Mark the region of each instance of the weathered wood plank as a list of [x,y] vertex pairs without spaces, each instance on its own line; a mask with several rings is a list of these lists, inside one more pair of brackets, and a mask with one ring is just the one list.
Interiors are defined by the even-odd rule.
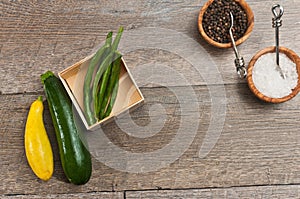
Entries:
[[[146,126],[151,124],[148,110],[152,110],[150,115],[160,114],[164,112],[150,108],[160,103],[165,109],[165,120],[163,127],[158,133],[146,138],[138,138],[127,134],[135,132],[121,131],[116,123],[107,124],[103,129],[107,138],[119,148],[127,151],[129,156],[133,153],[140,153],[146,155],[150,152],[154,152],[167,146],[176,137],[182,117],[190,118],[190,126],[200,125],[194,137],[190,138],[192,128],[186,127],[186,133],[180,137],[180,143],[175,147],[180,148],[192,138],[192,142],[180,156],[175,149],[153,158],[153,171],[145,173],[141,170],[136,173],[123,172],[137,165],[142,165],[144,161],[134,160],[125,159],[120,160],[119,156],[111,156],[105,163],[109,165],[122,165],[123,171],[116,170],[100,162],[97,155],[93,159],[93,174],[89,183],[83,186],[75,186],[67,183],[61,168],[47,104],[45,104],[45,122],[55,154],[55,172],[53,178],[47,182],[40,182],[33,174],[27,164],[23,146],[23,132],[29,105],[40,94],[0,95],[1,104],[0,109],[1,120],[0,137],[0,156],[1,168],[0,179],[2,183],[0,194],[30,194],[83,193],[97,191],[116,191],[150,189],[160,187],[164,189],[177,189],[240,186],[254,185],[291,184],[299,183],[299,128],[297,124],[299,112],[299,97],[280,105],[271,105],[258,101],[250,92],[245,84],[238,85],[226,85],[227,102],[226,107],[225,122],[222,133],[216,144],[205,158],[199,158],[198,154],[209,126],[212,108],[211,99],[207,87],[201,86],[193,87],[197,97],[195,100],[199,103],[200,118],[195,118],[194,114],[198,109],[190,109],[182,110],[177,97],[185,93],[188,87],[169,88],[176,91],[176,97],[169,89],[161,87],[141,89],[146,98],[146,104],[132,113],[133,120],[144,127],[140,128],[140,134],[149,134],[154,133]],[[161,168],[156,170],[156,160],[166,164]],[[168,164],[167,159],[175,155],[175,161]],[[186,96],[185,103],[191,102],[190,96]],[[100,148],[101,153],[106,149]]]
[[29,195],[0,195],[0,198],[3,199],[27,199],[54,199],[58,198],[63,199],[73,198],[90,199],[102,199],[100,198],[107,199],[123,199],[124,197],[124,193],[120,192],[98,192],[96,193],[88,193],[68,194],[49,194]]
[[[59,195],[79,197],[92,196],[114,197],[115,193],[98,193],[103,192],[164,188],[163,189],[217,188],[212,191],[231,186],[279,185],[299,184],[299,121],[299,96],[289,102],[278,105],[266,104],[257,100],[250,92],[245,82],[236,77],[233,61],[234,57],[231,49],[217,49],[205,43],[199,35],[197,28],[197,16],[200,8],[207,1],[132,1],[114,1],[101,0],[97,1],[0,1],[0,102],[0,125],[0,177],[1,183],[0,194],[4,197],[14,193],[18,197],[37,196],[55,197]],[[145,27],[163,28],[184,35],[172,43],[173,35],[162,35],[157,39],[148,35],[132,41],[132,46],[139,45],[143,47],[143,42],[152,39],[158,47],[140,49],[128,52],[124,56],[146,98],[146,104],[131,114],[135,123],[140,125],[137,132],[122,131],[116,123],[111,123],[103,128],[106,137],[117,147],[127,152],[127,156],[117,155],[105,160],[106,165],[99,161],[102,155],[93,157],[93,175],[90,182],[83,186],[75,186],[67,183],[60,165],[57,148],[47,105],[45,111],[45,122],[54,151],[55,171],[53,178],[47,182],[38,181],[27,165],[23,144],[23,133],[29,105],[37,96],[42,94],[42,86],[39,79],[40,74],[48,70],[59,71],[88,55],[103,41],[108,31],[117,29],[120,25],[124,26],[127,33],[132,33]],[[255,27],[250,39],[238,47],[247,63],[258,50],[274,44],[274,31],[271,27],[272,14],[270,8],[275,3],[271,0],[247,0],[255,15]],[[278,1],[285,9],[283,26],[280,30],[281,44],[300,54],[299,22],[298,18],[300,5],[296,0],[286,1]],[[205,158],[200,158],[198,153],[203,143],[213,115],[214,107],[209,91],[227,109],[220,111],[225,121],[222,132],[217,143]],[[154,162],[143,169],[148,169],[153,165],[153,171],[145,173],[138,166],[144,163],[141,159],[129,159],[130,155],[135,153],[146,154],[162,149],[175,139],[182,118],[190,119],[190,125],[180,140],[182,144],[166,153],[152,157]],[[205,55],[205,49],[215,64],[211,66],[206,59],[200,66],[205,69],[200,73],[194,65],[188,62],[187,54],[194,49],[197,53],[193,56]],[[185,95],[192,85],[197,96],[188,95],[182,98],[184,103],[198,102],[198,108],[180,105],[177,97]],[[178,149],[188,142],[187,150],[169,165],[166,160],[171,156],[176,156]],[[165,75],[158,70],[161,65],[174,70],[177,76],[172,73]],[[263,189],[255,186],[254,191],[243,187],[246,197],[254,192],[262,193]],[[290,187],[279,186],[274,196],[289,192]],[[200,50],[185,42],[187,38],[193,39],[195,43],[199,43]],[[218,68],[219,73],[211,76],[210,68]],[[226,92],[226,98],[215,87],[223,88],[223,84]],[[139,67],[150,66],[150,70],[139,71]],[[222,189],[221,197],[232,190]],[[173,47],[172,51],[160,47],[160,45]],[[199,123],[199,127],[193,136],[193,127]],[[137,167],[137,173],[125,172],[131,169]],[[158,170],[156,162],[161,162],[163,167]],[[109,165],[119,166],[122,170],[113,169]],[[277,189],[277,186],[272,186],[265,191]],[[208,83],[204,77],[208,76],[212,78]],[[123,42],[129,38],[124,34]],[[292,185],[291,191],[299,187]],[[176,95],[166,88],[173,89]],[[223,77],[223,83],[218,77]],[[158,127],[153,126],[157,121]]]
[[[58,72],[90,54],[104,39],[107,32],[111,30],[116,30],[122,24],[128,31],[134,31],[138,28],[149,27],[158,27],[176,31],[184,34],[197,42],[207,50],[219,69],[225,83],[240,83],[236,76],[233,63],[234,55],[231,49],[217,49],[206,44],[199,35],[197,28],[197,15],[205,0],[188,2],[176,1],[125,1],[103,1],[67,1],[43,2],[21,1],[0,1],[1,12],[0,21],[1,21],[0,40],[1,45],[0,76],[2,83],[0,89],[1,93],[19,93],[35,91],[40,91],[39,78],[40,74],[49,69]],[[274,31],[271,27],[272,13],[269,11],[274,1],[268,0],[263,2],[256,0],[247,1],[255,13],[255,28],[250,38],[239,48],[247,63],[258,50],[274,44]],[[294,50],[296,54],[300,52],[298,32],[298,12],[300,5],[294,1],[280,1],[286,11],[284,17],[284,24],[281,30],[281,44]],[[202,79],[197,77],[189,68],[180,57],[172,56],[173,51],[166,57],[173,62],[167,62],[187,78],[191,77],[192,84],[196,85],[204,83]],[[141,61],[148,63],[155,61],[160,61],[160,57],[153,56]],[[131,60],[138,60],[141,54],[134,55]],[[161,35],[161,43],[165,41],[166,35]],[[133,61],[128,66],[134,65],[138,62]],[[174,50],[182,47],[174,45]],[[133,47],[136,41],[132,41]]]
[[[38,180],[29,167],[26,159],[23,142],[25,124],[28,111],[30,104],[39,94],[35,95],[1,95],[2,102],[0,106],[1,113],[0,142],[1,169],[2,171],[0,175],[1,181],[0,194],[27,194],[72,193],[88,192],[101,190],[104,191],[114,191],[116,185],[115,179],[118,178],[118,172],[113,172],[109,169],[104,167],[100,164],[94,164],[93,169],[98,171],[93,173],[93,183],[82,186],[76,186],[66,182],[67,180],[63,173],[59,158],[57,145],[50,115],[46,101],[45,106],[44,118],[45,124],[53,150],[54,158],[54,167],[55,171],[52,178],[47,182],[45,182]],[[105,186],[103,183],[106,181]]]
[[251,198],[269,198],[286,199],[290,199],[299,198],[299,189],[300,189],[299,185],[289,185],[285,186],[263,186],[243,187],[223,188],[217,189],[211,188],[213,189],[206,189],[198,190],[200,189],[178,190],[173,190],[139,191],[130,191],[126,192],[126,198],[131,199],[144,198],[142,199],[163,198],[196,198],[208,199],[217,198],[242,199]]

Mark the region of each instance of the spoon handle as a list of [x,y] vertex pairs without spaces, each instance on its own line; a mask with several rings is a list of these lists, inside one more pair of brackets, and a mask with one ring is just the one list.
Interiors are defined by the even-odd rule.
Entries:
[[245,78],[247,75],[247,71],[245,67],[245,62],[243,58],[244,57],[241,57],[237,49],[236,44],[234,39],[232,30],[234,22],[234,18],[232,13],[230,12],[231,25],[230,26],[229,32],[232,44],[235,54],[236,59],[235,60],[235,64],[237,72],[240,78]]
[[284,11],[282,6],[278,4],[277,4],[272,7],[272,10],[274,17],[272,20],[273,24],[273,28],[275,28],[275,33],[276,49],[276,62],[279,67],[279,27],[283,26],[282,25],[282,21],[281,18],[283,15]]

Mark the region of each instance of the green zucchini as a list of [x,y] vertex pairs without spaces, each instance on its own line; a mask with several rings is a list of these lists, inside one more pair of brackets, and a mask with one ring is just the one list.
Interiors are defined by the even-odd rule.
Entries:
[[45,94],[48,102],[49,108],[53,123],[55,131],[59,149],[60,154],[60,158],[63,169],[66,176],[71,183],[79,185],[87,183],[89,181],[92,171],[92,167],[91,156],[88,150],[80,138],[79,132],[76,126],[72,110],[72,103],[66,91],[63,86],[61,81],[50,71],[49,71],[41,75],[41,79],[44,86]]

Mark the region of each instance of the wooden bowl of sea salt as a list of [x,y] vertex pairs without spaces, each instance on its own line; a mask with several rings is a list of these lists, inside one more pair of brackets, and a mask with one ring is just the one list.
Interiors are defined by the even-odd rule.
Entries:
[[250,90],[260,99],[267,102],[274,103],[281,103],[290,100],[298,94],[300,87],[300,59],[298,55],[290,49],[283,47],[279,47],[279,60],[279,64],[281,69],[281,73],[276,63],[276,47],[268,47],[258,52],[251,60],[248,66],[248,71],[247,79]]

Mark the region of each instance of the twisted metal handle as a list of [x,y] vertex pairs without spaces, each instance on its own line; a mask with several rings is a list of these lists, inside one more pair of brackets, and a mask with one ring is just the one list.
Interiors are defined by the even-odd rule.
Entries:
[[247,71],[245,66],[245,62],[243,57],[240,57],[238,58],[235,59],[235,64],[237,72],[237,73],[239,76],[239,77],[243,79],[244,77],[245,79],[247,75]]
[[282,6],[278,4],[277,4],[272,7],[272,10],[274,17],[272,20],[272,27],[275,28],[275,33],[276,57],[276,61],[277,67],[282,77],[285,79],[285,76],[281,68],[280,69],[279,60],[279,27],[283,26],[282,25],[282,22],[281,17],[283,16],[284,12],[284,10]]
[[233,15],[230,11],[231,25],[229,31],[231,40],[232,42],[233,47],[235,54],[236,59],[235,60],[235,64],[237,72],[240,78],[246,78],[247,74],[247,70],[246,70],[244,58],[241,56],[240,55],[237,49],[233,35],[232,31],[234,20]]
[[272,20],[273,22],[273,28],[278,28],[282,26],[282,22],[281,17],[283,16],[284,12],[284,10],[282,6],[278,4],[277,4],[273,6],[272,9],[272,10],[274,17]]

